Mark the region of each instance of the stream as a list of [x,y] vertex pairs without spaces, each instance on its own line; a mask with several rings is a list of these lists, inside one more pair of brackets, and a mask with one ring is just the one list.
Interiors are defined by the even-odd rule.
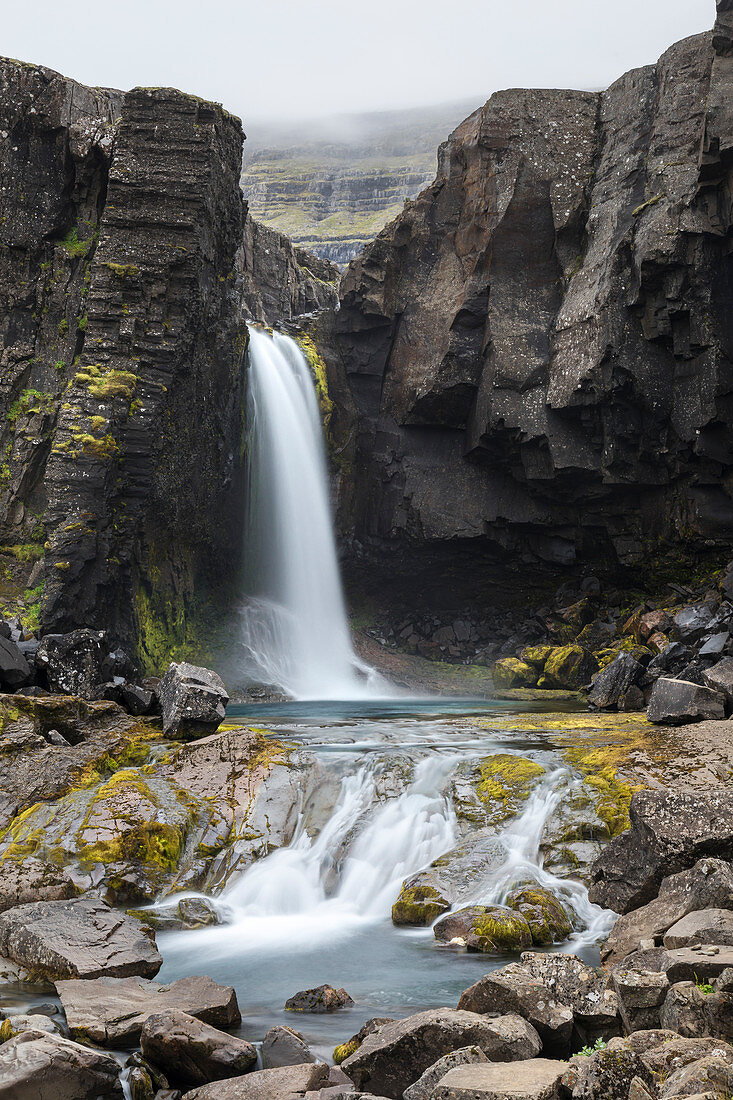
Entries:
[[[546,771],[516,816],[495,829],[494,855],[474,867],[460,904],[500,904],[513,885],[533,879],[557,895],[573,915],[577,931],[555,950],[574,952],[593,964],[598,962],[597,943],[608,932],[613,916],[589,903],[583,884],[555,877],[543,869],[538,847],[545,822],[573,787],[579,783],[554,749],[535,734],[492,729],[491,717],[518,713],[513,704],[433,699],[351,703],[293,703],[231,707],[228,720],[262,728],[313,753],[324,777],[318,791],[333,791],[328,809],[303,802],[293,842],[251,865],[214,900],[223,924],[195,931],[159,933],[157,939],[164,960],[161,981],[203,972],[236,988],[244,1019],[241,1033],[256,1042],[276,1023],[299,1029],[317,1053],[327,1057],[371,1016],[402,1016],[431,1007],[455,1006],[461,992],[487,971],[511,961],[511,956],[488,956],[437,943],[431,929],[396,928],[389,917],[403,881],[476,832],[459,821],[451,794],[459,766],[495,753],[515,753],[539,763]],[[284,1002],[297,991],[325,983],[348,989],[356,1006],[327,1015],[296,1015],[284,1011]]]

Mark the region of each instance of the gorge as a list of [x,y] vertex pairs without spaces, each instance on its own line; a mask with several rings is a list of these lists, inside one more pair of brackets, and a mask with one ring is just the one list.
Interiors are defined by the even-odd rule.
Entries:
[[679,1100],[723,1100],[733,1093],[733,364],[731,317],[733,0],[718,0],[714,30],[672,45],[657,63],[628,73],[605,91],[513,90],[495,93],[440,144],[437,175],[341,272],[253,216],[240,189],[243,125],[223,107],[169,88],[91,89],[41,66],[0,60],[0,1100]]

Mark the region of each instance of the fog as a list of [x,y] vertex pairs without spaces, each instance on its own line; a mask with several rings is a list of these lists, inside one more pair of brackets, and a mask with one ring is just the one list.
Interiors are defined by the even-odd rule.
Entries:
[[366,0],[363,4],[338,0],[259,0],[194,2],[187,0],[136,0],[81,9],[61,0],[29,0],[21,4],[2,0],[2,53],[53,68],[86,83],[123,88],[158,85],[173,86],[222,103],[256,131],[259,119],[293,121],[310,117],[376,111],[467,99],[479,105],[496,89],[516,86],[598,88],[607,85],[629,68],[652,62],[675,40],[711,28],[715,14],[714,0],[485,0]]

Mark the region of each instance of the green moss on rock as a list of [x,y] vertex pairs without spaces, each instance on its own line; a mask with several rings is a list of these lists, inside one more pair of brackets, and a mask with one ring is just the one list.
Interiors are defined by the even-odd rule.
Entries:
[[502,688],[532,687],[537,684],[538,676],[537,669],[527,662],[516,658],[509,657],[498,660],[493,667],[492,674],[495,687]]
[[544,673],[539,682],[539,688],[555,688],[577,690],[589,681],[592,675],[598,668],[593,656],[580,646],[576,645],[568,645],[557,647],[553,647],[545,662]]
[[435,887],[427,883],[409,883],[404,883],[399,896],[392,909],[392,923],[398,926],[429,926],[443,913],[450,909],[450,904]]

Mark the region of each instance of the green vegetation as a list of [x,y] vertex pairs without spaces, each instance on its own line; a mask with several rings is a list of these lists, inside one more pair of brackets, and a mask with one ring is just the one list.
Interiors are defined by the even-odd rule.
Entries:
[[105,400],[115,397],[120,397],[132,399],[138,380],[137,375],[130,371],[109,368],[98,364],[91,364],[76,372],[75,381],[77,385],[85,385],[92,396],[100,400]]
[[29,543],[27,544],[21,544],[1,546],[0,552],[10,554],[19,562],[33,562],[43,557],[44,550],[42,545],[35,543]]
[[139,267],[133,264],[120,264],[112,262],[105,262],[104,265],[117,277],[121,279],[131,278],[139,274],[140,270]]
[[85,257],[98,240],[98,230],[85,239],[80,239],[78,235],[78,230],[75,225],[59,243],[60,247],[72,258]]
[[598,1038],[593,1046],[585,1046],[578,1052],[576,1056],[581,1056],[588,1057],[598,1051],[606,1049],[608,1043],[602,1038]]
[[54,398],[52,394],[39,391],[35,389],[25,389],[11,405],[6,415],[8,421],[13,428],[17,420],[22,416],[51,411],[53,407]]
[[701,982],[695,973],[695,984],[697,989],[704,995],[709,995],[714,993],[715,989],[712,984],[705,982]]

